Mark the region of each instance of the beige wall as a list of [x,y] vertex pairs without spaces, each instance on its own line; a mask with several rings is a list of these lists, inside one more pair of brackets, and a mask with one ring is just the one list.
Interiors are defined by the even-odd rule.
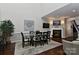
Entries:
[[72,26],[72,23],[70,18],[68,19],[66,19],[65,22],[65,37],[68,37],[73,36],[73,30],[71,26]]
[[[44,4],[38,3],[9,3],[11,4],[7,3],[3,3],[1,4],[0,2],[0,17],[2,20],[5,19],[9,19],[14,23],[15,27],[15,32],[24,32],[24,20],[34,20],[35,22],[35,24],[34,29],[37,30],[41,30],[42,31],[43,30],[42,25],[43,20],[40,18],[47,14],[51,12],[64,6],[66,4],[64,3],[42,3]],[[46,30],[45,28],[44,30]]]

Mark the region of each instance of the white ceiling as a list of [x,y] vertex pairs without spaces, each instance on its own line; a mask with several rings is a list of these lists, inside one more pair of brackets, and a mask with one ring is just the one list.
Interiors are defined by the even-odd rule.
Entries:
[[79,3],[73,3],[69,4],[63,7],[52,12],[47,15],[46,15],[41,18],[45,19],[49,17],[55,17],[59,16],[57,17],[67,16],[72,17],[79,16]]

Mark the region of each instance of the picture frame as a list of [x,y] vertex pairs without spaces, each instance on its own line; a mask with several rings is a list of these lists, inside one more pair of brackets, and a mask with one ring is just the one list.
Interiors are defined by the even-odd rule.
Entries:
[[61,21],[59,20],[53,20],[53,26],[60,26],[61,25]]

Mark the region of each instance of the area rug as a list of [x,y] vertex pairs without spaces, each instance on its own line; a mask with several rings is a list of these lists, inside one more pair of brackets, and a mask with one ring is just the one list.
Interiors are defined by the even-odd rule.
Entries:
[[15,46],[15,55],[33,55],[38,54],[45,51],[59,46],[62,45],[62,44],[55,41],[53,41],[49,42],[50,43],[43,45],[45,46],[36,46],[38,47],[30,46],[24,46],[26,47],[22,48],[22,43],[21,42],[17,42]]

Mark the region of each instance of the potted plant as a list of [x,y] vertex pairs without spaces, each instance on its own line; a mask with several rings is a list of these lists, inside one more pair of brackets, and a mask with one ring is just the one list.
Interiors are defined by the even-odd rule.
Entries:
[[13,31],[14,33],[14,27],[13,23],[9,20],[5,20],[3,21],[2,22],[2,23],[0,27],[1,32],[2,30],[2,35],[5,42],[6,43],[10,43],[11,41],[10,42],[10,37],[12,33]]

